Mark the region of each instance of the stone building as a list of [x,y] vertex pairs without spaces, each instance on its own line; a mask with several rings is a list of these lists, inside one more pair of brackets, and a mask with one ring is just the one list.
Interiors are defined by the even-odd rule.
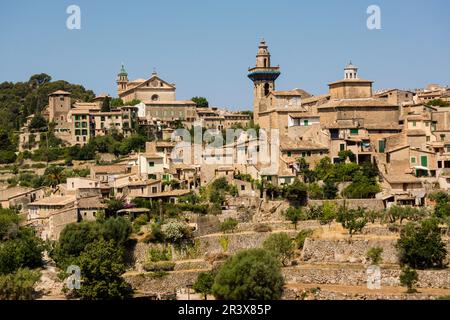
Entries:
[[134,130],[137,120],[137,110],[135,107],[129,106],[118,107],[107,112],[102,112],[100,106],[94,103],[94,104],[83,103],[81,104],[75,104],[75,108],[70,111],[71,123],[71,141],[72,145],[83,145],[89,142],[89,139],[95,136],[99,136],[104,135],[113,130],[117,131],[125,136],[129,136]]
[[151,75],[148,79],[138,79],[131,81],[128,80],[128,75],[123,66],[122,67],[117,78],[117,92],[119,97],[126,103],[135,100],[139,100],[145,104],[145,116],[148,121],[152,120],[155,121],[159,120],[163,123],[170,123],[177,120],[188,123],[192,123],[195,119],[195,110],[196,104],[192,100],[184,101],[176,99],[176,89],[175,84],[167,82],[159,77],[155,71]]
[[375,94],[374,97],[384,100],[389,103],[391,104],[395,104],[401,106],[407,104],[414,103],[414,97],[415,93],[411,91],[396,89],[391,89],[389,90],[384,90]]

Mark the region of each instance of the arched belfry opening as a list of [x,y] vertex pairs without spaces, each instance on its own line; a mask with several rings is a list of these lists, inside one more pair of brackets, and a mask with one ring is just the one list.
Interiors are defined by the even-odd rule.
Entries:
[[267,96],[269,95],[270,91],[270,85],[269,83],[265,83],[264,88],[264,95]]

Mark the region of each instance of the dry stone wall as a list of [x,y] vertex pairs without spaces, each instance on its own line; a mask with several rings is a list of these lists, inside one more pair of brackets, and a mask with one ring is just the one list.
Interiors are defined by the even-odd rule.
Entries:
[[[338,240],[318,239],[307,238],[305,242],[302,254],[302,260],[309,263],[366,263],[366,254],[369,249],[373,247],[379,247],[383,248],[382,258],[384,263],[393,264],[398,264],[398,254],[395,246],[397,239],[342,239]],[[447,252],[450,252],[450,241],[447,241]],[[450,256],[448,254],[446,261],[448,264]]]
[[147,294],[158,294],[173,293],[177,290],[182,288],[186,288],[188,285],[192,285],[197,279],[198,275],[201,271],[184,271],[182,272],[170,272],[165,275],[160,276],[156,276],[152,273],[129,274],[125,274],[124,277],[125,281],[129,283],[134,290]]
[[[346,285],[355,286],[367,286],[367,269],[362,266],[346,266],[342,265],[337,267],[333,266],[329,266],[309,265],[308,268],[300,267],[283,268],[283,273],[286,283],[316,284],[320,287],[320,284]],[[450,289],[450,270],[446,269],[444,270],[428,270],[418,271],[419,280],[417,284],[418,288],[435,288]],[[400,268],[385,267],[381,266],[381,286],[401,286],[399,279],[401,272]]]
[[[378,199],[346,199],[345,202],[346,207],[350,209],[354,209],[363,208],[369,210],[375,210],[380,211],[385,209],[383,201]],[[322,205],[325,201],[334,203],[338,206],[344,206],[344,199],[330,200],[313,200],[309,199],[308,202],[308,206],[318,206]]]
[[367,240],[347,239],[335,240],[313,239],[309,238],[305,240],[304,248],[302,254],[302,260],[306,262],[313,263],[366,263],[366,254],[369,249],[373,247],[379,247],[383,248],[382,258],[384,263],[398,263],[397,251],[395,247],[395,240]]

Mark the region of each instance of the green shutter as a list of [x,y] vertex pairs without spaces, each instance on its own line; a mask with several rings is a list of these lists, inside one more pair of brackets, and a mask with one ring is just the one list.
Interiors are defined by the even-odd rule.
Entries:
[[428,163],[428,157],[426,156],[421,156],[421,164],[423,167],[427,167]]
[[379,140],[379,153],[384,153],[385,151],[385,140]]

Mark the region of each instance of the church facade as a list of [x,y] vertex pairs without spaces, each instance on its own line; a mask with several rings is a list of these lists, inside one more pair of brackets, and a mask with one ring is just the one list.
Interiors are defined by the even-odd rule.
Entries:
[[118,97],[122,99],[125,104],[134,100],[139,100],[145,104],[145,117],[147,121],[153,121],[172,122],[178,120],[187,123],[192,123],[195,119],[196,115],[195,110],[196,104],[192,101],[176,100],[176,88],[175,84],[167,82],[159,77],[154,71],[148,79],[138,79],[131,81],[128,80],[128,75],[123,66],[122,67],[117,77],[117,91]]

